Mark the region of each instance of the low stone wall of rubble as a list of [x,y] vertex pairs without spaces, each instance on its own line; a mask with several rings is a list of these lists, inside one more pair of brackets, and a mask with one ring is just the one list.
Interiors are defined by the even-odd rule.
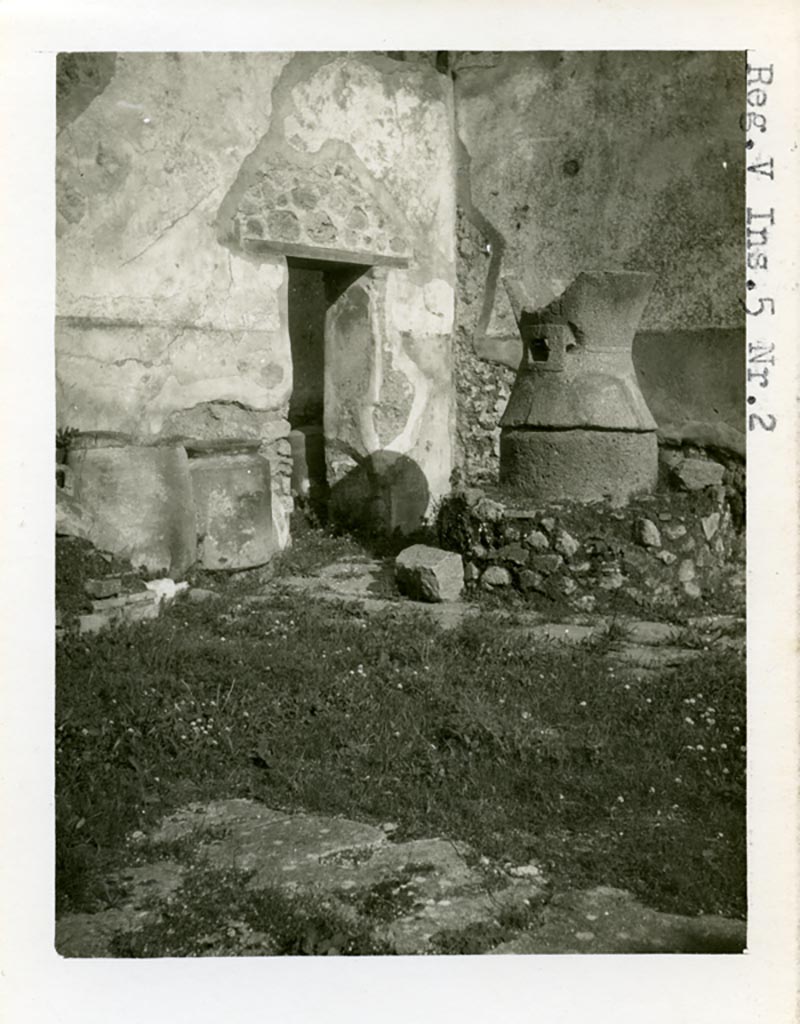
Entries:
[[661,486],[655,494],[643,496],[618,509],[607,503],[584,504],[560,503],[537,507],[493,491],[466,487],[453,490],[441,503],[436,523],[440,546],[463,555],[467,588],[500,591],[510,588],[585,612],[617,608],[668,607],[722,598],[729,605],[732,597],[744,601],[744,559],[745,553],[743,467],[726,464],[698,451],[670,449],[661,452]]

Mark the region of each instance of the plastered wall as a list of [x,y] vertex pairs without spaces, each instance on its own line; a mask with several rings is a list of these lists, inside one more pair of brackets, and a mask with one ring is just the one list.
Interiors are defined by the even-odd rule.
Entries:
[[519,339],[502,282],[503,273],[520,274],[533,295],[548,296],[559,281],[565,285],[582,270],[652,270],[658,278],[634,347],[634,359],[643,392],[666,440],[692,440],[744,452],[744,327],[743,320],[744,146],[738,118],[743,105],[744,53],[620,52],[462,53],[453,55],[459,154],[458,300],[457,359],[460,457],[469,474],[490,475],[496,471],[498,410],[502,412],[520,355]]
[[[451,354],[454,304],[454,169],[451,82],[426,65],[409,65],[380,56],[333,54],[205,54],[116,54],[61,57],[59,68],[59,131],[57,147],[57,397],[59,425],[86,431],[113,430],[148,438],[174,434],[197,438],[258,437],[272,461],[279,534],[285,543],[289,472],[288,411],[293,382],[288,323],[288,270],[281,252],[251,250],[245,234],[287,240],[293,210],[302,209],[302,242],[330,250],[362,248],[403,258],[405,265],[388,267],[369,286],[377,301],[357,359],[344,360],[327,385],[325,419],[336,439],[357,404],[360,428],[346,441],[359,459],[386,445],[419,465],[431,497],[445,490],[451,466],[454,423]],[[333,210],[345,188],[318,188],[312,199],[304,185],[318,183],[322,174],[347,181],[353,208]],[[370,390],[356,388],[354,362],[371,366]],[[389,418],[393,429],[368,428]],[[288,182],[279,181],[275,168],[287,169]],[[274,178],[274,196],[263,193]]]

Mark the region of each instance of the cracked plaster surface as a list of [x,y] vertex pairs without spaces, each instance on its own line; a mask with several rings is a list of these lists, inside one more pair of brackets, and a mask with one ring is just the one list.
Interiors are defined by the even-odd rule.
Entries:
[[[356,413],[366,451],[388,447],[414,455],[441,490],[449,469],[450,387],[448,359],[453,321],[453,247],[455,219],[448,82],[423,69],[387,68],[377,59],[338,55],[120,54],[112,81],[60,135],[58,151],[59,190],[58,343],[59,407],[61,419],[83,429],[132,429],[157,433],[172,413],[207,401],[237,401],[258,410],[281,410],[291,393],[291,363],[286,311],[288,280],[282,258],[254,259],[221,242],[228,202],[233,202],[242,172],[270,152],[313,167],[321,152],[346,157],[382,207],[400,218],[414,249],[414,270],[390,272],[380,287],[381,300],[372,311],[372,377],[365,402]],[[226,117],[214,116],[224,96]],[[347,380],[331,391],[348,392]]]

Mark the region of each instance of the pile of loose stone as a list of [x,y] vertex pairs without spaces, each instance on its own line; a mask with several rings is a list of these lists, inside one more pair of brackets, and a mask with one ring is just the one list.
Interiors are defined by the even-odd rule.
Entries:
[[538,508],[476,488],[458,488],[445,498],[439,511],[438,530],[441,545],[463,556],[465,585],[493,591],[511,587],[564,601],[575,610],[588,612],[608,606],[620,591],[635,603],[650,603],[667,607],[702,598],[709,590],[722,587],[729,591],[744,593],[744,534],[738,508],[739,497],[724,465],[707,458],[692,456],[669,460],[665,468],[674,487],[634,500],[622,509],[607,504],[579,505],[565,502]]

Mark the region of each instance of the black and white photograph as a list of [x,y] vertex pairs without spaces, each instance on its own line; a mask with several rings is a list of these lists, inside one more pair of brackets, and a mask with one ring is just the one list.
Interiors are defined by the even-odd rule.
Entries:
[[56,689],[57,949],[64,957],[742,952],[746,945],[745,485],[744,52],[387,52],[351,53],[60,53],[57,64],[57,392]]
[[202,10],[178,32],[180,3],[150,24],[96,3],[97,22],[33,24],[13,3],[16,38],[0,102],[2,259],[8,343],[4,348],[3,595],[2,829],[10,861],[0,896],[0,964],[13,1020],[52,1024],[266,1019],[275,1022],[468,1021],[782,1023],[796,992],[797,843],[798,297],[798,145],[800,22],[774,0],[774,28],[727,25],[710,0],[634,28],[631,4],[577,4],[574,19],[511,7],[453,17],[419,12],[436,30],[409,32],[371,8],[363,24],[305,16],[292,30]]

